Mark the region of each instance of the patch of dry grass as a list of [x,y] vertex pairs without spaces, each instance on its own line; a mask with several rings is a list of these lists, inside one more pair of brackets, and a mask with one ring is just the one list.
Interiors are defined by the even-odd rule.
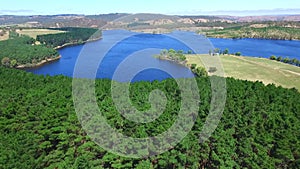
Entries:
[[9,31],[6,31],[3,36],[0,36],[0,41],[6,40],[9,39]]
[[37,35],[53,34],[62,33],[65,31],[54,30],[48,29],[23,29],[21,30],[17,30],[16,32],[20,34],[29,36],[35,39],[36,39]]
[[[282,86],[288,88],[292,88],[294,87],[300,91],[300,68],[295,66],[262,58],[246,57],[230,56],[219,56],[224,69],[225,75],[227,77],[232,77],[238,79],[253,81],[261,81],[265,84],[271,84],[271,83]],[[187,55],[188,64],[194,63],[200,66],[204,66],[203,61],[207,60],[211,60],[212,56],[206,55]],[[210,66],[205,66],[208,67]]]

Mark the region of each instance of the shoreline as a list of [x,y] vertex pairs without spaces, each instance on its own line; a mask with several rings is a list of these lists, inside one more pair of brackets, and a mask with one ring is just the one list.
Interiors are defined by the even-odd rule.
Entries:
[[200,35],[204,35],[206,38],[210,38],[227,39],[237,40],[242,39],[249,39],[266,40],[275,40],[292,41],[300,41],[300,37],[299,39],[293,38],[292,39],[288,38],[273,38],[253,37],[239,37],[221,36],[208,36],[204,33],[206,32],[198,33],[199,29],[186,29],[182,28],[174,29],[156,28],[152,28],[154,29],[128,29],[128,31],[140,33],[157,34],[167,34],[173,32],[174,30],[185,31],[191,31],[196,33]]
[[161,58],[157,57],[157,59],[167,61],[172,62],[185,67],[190,68],[188,64],[187,66],[187,61],[186,60],[181,62],[179,62],[170,58],[166,57]]
[[281,41],[279,40],[286,41],[300,41],[300,39],[294,39],[284,38],[286,39],[282,38],[283,39],[279,38],[267,38],[251,37],[226,37],[222,36],[224,37],[214,36],[208,36],[204,34],[207,38],[223,39],[238,40],[245,39],[249,39],[264,40],[273,40],[278,41],[276,40]]
[[[164,60],[174,63],[172,64],[177,64],[181,66],[183,66],[191,71],[195,77],[204,77],[209,76],[209,71],[205,69],[207,68],[203,67],[202,67],[198,65],[198,66],[194,68],[192,67],[193,63],[191,63],[189,64],[187,59],[183,60],[185,61],[179,62],[178,60],[174,60],[174,59],[167,57],[163,57],[165,58],[155,58],[160,60]],[[203,68],[206,73],[202,74],[200,72],[200,75],[198,71],[199,67],[201,71],[201,68]]]
[[78,43],[67,43],[61,46],[54,47],[53,49],[57,50],[62,49],[66,47],[74,46],[79,45],[86,44],[84,43],[94,42],[102,39],[102,37],[99,38],[91,39],[84,41],[80,43],[76,42]]
[[24,69],[31,68],[35,68],[45,65],[45,64],[53,62],[59,60],[61,57],[61,55],[58,56],[54,58],[45,59],[35,64],[27,64],[19,65],[14,68],[18,69]]
[[[38,63],[34,64],[30,63],[19,65],[14,68],[18,69],[22,69],[35,68],[40,67],[48,63],[50,63],[58,60],[63,56],[59,55],[57,57],[53,58],[45,59],[41,61]],[[94,42],[102,39],[102,37],[98,38],[92,39],[90,39],[86,41],[84,41],[81,43],[68,43],[61,46],[54,47],[53,49],[56,50],[62,49],[66,47],[74,46],[83,44],[91,42]]]

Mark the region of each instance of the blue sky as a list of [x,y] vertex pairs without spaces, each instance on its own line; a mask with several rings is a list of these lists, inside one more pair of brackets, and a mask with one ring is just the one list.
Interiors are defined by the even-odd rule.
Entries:
[[208,14],[213,15],[215,14],[220,15],[224,14],[229,15],[257,15],[280,14],[300,14],[300,0],[80,0],[82,1],[76,0],[0,0],[0,15],[6,14],[21,15],[48,14],[95,14],[118,13],[156,13],[167,14],[190,15],[195,15]]

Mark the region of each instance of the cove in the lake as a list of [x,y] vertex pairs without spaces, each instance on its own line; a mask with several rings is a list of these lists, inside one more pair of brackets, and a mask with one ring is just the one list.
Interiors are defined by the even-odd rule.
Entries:
[[[78,65],[78,57],[80,56],[83,67],[80,71],[82,71],[83,77],[92,78],[105,78],[125,82],[163,80],[169,78],[190,78],[194,77],[193,73],[187,68],[183,66],[169,61],[156,59],[152,55],[158,54],[160,50],[172,48],[176,50],[182,50],[187,51],[191,50],[195,53],[208,53],[209,48],[218,48],[223,49],[228,48],[231,53],[240,52],[245,56],[261,57],[268,58],[272,55],[300,59],[300,41],[271,40],[253,39],[221,39],[211,38],[209,39],[214,46],[207,42],[203,36],[190,32],[183,32],[179,31],[171,33],[176,37],[178,35],[185,37],[185,41],[190,41],[197,45],[192,46],[167,34],[151,34],[135,33],[123,30],[103,31],[103,39],[83,45],[71,46],[58,50],[62,58],[56,62],[39,67],[35,69],[26,70],[35,74],[50,75],[63,75],[73,77],[74,68]],[[117,76],[119,79],[114,79],[114,72],[120,72],[119,66],[122,65],[121,72],[124,76]],[[111,49],[107,53],[103,53],[107,48]],[[119,41],[122,36],[128,37]],[[86,48],[90,49],[83,52],[81,51]],[[144,65],[147,69],[142,69]],[[92,69],[96,66],[97,70]],[[95,76],[92,73],[96,71]],[[139,71],[135,71],[138,67]]]
[[[204,53],[212,47],[209,41],[204,37],[191,32],[184,32],[178,31],[168,35],[158,34],[153,34],[135,33],[123,30],[103,31],[103,39],[83,45],[73,46],[67,47],[59,50],[60,55],[62,56],[59,61],[34,69],[26,70],[35,74],[50,75],[63,75],[73,77],[74,68],[78,65],[82,65],[80,69],[83,78],[103,78],[112,79],[117,81],[126,82],[162,80],[169,78],[190,78],[194,77],[193,73],[186,67],[169,61],[156,59],[154,55],[159,53],[162,49],[171,49],[187,51],[192,51],[195,53]],[[193,50],[193,45],[188,46],[183,42],[187,40],[192,41],[198,40],[207,42],[202,45],[201,50]],[[114,78],[114,74],[117,70],[123,74],[123,76],[115,76],[117,79]],[[183,39],[172,38],[174,37],[184,37]],[[95,67],[98,69],[94,77]],[[122,70],[118,70],[120,65],[122,65]],[[120,37],[127,37],[123,39],[120,42]],[[107,53],[104,52],[109,49]],[[133,76],[132,73],[136,73]],[[129,77],[133,77],[130,80]],[[185,38],[190,38],[190,40]]]

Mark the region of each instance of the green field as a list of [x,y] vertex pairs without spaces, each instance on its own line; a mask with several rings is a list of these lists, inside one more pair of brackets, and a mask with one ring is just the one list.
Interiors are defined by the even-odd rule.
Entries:
[[[276,84],[276,85],[288,88],[292,88],[294,87],[300,91],[300,68],[295,66],[267,59],[261,58],[245,57],[231,56],[233,55],[228,56],[219,56],[222,64],[224,68],[225,76],[228,77],[232,77],[238,79],[253,81],[261,81],[265,84]],[[210,58],[214,56],[204,55],[187,55],[187,64],[195,63],[200,66],[203,66],[203,61],[208,60],[213,60]]]
[[15,31],[20,34],[29,36],[35,39],[36,39],[37,35],[53,34],[62,33],[66,31],[55,30],[47,29],[21,29],[23,30],[18,29],[20,30]]

